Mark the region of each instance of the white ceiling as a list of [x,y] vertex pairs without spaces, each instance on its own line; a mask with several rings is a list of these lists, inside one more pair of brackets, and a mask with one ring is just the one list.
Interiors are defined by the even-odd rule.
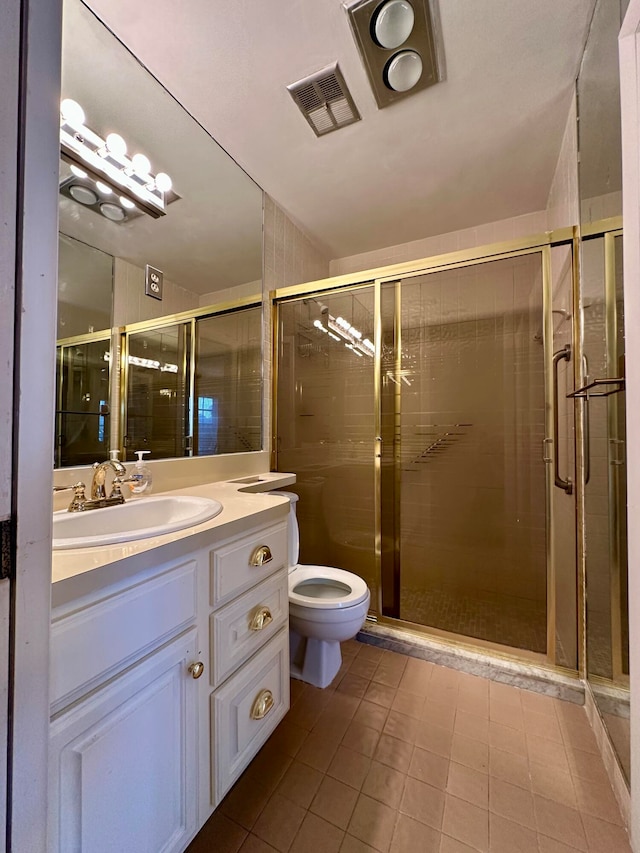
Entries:
[[[333,257],[340,257],[545,208],[594,0],[439,0],[447,80],[381,111],[376,106],[340,0],[293,0],[229,2],[218,0],[193,0],[188,4],[165,0],[89,0],[96,13],[267,192]],[[362,116],[362,121],[322,138],[316,138],[287,93],[286,85],[337,60]]]

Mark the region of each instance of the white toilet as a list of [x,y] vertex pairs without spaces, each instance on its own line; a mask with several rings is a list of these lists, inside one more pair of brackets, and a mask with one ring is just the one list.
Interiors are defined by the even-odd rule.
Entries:
[[299,533],[295,505],[299,497],[294,493],[277,491],[272,493],[288,497],[290,501],[290,514],[288,536],[289,561],[290,671],[292,676],[321,688],[328,686],[337,674],[342,662],[340,643],[354,637],[362,627],[369,609],[370,592],[364,580],[352,573],[341,569],[324,566],[299,565]]

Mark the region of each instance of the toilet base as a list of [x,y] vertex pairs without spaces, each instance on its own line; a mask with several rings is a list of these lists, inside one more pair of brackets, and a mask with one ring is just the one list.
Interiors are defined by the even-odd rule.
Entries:
[[303,637],[290,627],[290,676],[320,688],[325,688],[332,682],[341,667],[342,661],[340,642]]

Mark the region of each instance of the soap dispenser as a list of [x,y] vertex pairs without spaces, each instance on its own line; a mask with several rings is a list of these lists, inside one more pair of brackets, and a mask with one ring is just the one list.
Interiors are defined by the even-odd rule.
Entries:
[[150,451],[136,451],[137,460],[132,473],[130,487],[133,494],[147,494],[151,492],[152,486],[152,474],[150,469],[145,463],[143,456],[150,453]]

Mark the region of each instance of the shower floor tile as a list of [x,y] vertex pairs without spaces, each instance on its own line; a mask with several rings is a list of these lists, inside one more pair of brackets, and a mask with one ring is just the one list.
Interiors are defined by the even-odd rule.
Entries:
[[[187,853],[409,853],[420,850],[429,853],[555,853],[632,853],[599,753],[580,753],[570,735],[578,728],[591,732],[584,708],[572,704],[353,641],[343,644],[343,667],[330,687],[323,691],[292,681],[292,709],[190,846]],[[332,757],[325,769],[318,768],[316,743],[324,742]],[[326,732],[345,731],[337,750]],[[372,702],[365,694],[378,695],[379,688],[386,690],[384,704]],[[579,758],[588,754],[588,774]],[[494,736],[498,725],[501,733],[498,745]],[[540,761],[541,755],[553,756],[553,761]],[[600,804],[599,814],[593,815],[594,803]],[[356,678],[359,690],[350,689]]]
[[401,596],[400,619],[466,636],[541,653],[546,653],[546,606],[544,602],[537,602],[489,593],[483,597],[481,592],[466,596],[457,591],[450,591],[440,588],[402,588]]

